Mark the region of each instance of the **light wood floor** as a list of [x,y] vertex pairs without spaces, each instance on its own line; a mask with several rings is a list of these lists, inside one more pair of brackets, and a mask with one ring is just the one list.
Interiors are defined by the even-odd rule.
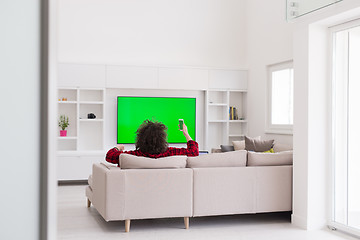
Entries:
[[292,226],[290,222],[290,213],[243,215],[190,218],[190,227],[188,230],[184,229],[184,223],[183,218],[145,220],[132,220],[130,233],[124,233],[124,221],[106,222],[93,207],[86,208],[87,201],[85,197],[85,185],[77,186],[62,186],[58,187],[58,239],[84,239],[91,240],[124,239],[137,240],[141,239],[152,240],[184,240],[188,239],[205,240],[225,240],[229,239],[244,240],[335,240],[349,239],[354,240],[356,239],[338,232],[327,229],[316,231],[306,231]]

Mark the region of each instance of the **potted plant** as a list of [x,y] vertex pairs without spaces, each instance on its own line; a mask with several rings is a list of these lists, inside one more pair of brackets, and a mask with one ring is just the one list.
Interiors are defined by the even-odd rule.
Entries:
[[61,129],[60,132],[60,136],[67,136],[67,130],[64,130],[70,125],[69,122],[69,118],[67,116],[63,115],[61,115],[59,119],[58,125]]

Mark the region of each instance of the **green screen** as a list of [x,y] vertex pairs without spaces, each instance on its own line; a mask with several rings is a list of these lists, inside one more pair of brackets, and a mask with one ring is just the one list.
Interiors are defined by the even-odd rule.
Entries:
[[179,131],[178,122],[179,119],[183,119],[188,129],[190,135],[195,141],[196,123],[196,98],[184,98],[150,97],[132,97],[118,96],[117,103],[117,143],[124,144],[135,143],[136,137],[136,132],[138,128],[146,119],[159,121],[166,125],[168,129],[167,132],[169,143],[186,143],[185,137],[181,131]]

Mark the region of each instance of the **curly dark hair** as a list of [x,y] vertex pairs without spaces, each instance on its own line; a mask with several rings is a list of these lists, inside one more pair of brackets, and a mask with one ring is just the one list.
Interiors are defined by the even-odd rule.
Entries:
[[142,152],[152,154],[159,154],[166,151],[168,147],[167,138],[167,131],[166,133],[167,127],[163,123],[155,121],[145,120],[139,127],[136,133],[137,134],[136,139],[135,147]]

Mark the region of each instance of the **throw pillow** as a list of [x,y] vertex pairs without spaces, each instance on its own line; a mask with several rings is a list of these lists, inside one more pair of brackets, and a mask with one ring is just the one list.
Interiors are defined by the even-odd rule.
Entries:
[[187,162],[187,167],[194,168],[218,167],[244,167],[246,166],[247,156],[247,151],[243,150],[239,150],[241,151],[233,151],[222,153],[216,153],[206,154],[195,157],[188,157]]
[[271,150],[265,151],[262,153],[275,153],[273,148],[269,149]]
[[[245,150],[245,140],[240,140],[242,141],[232,141],[235,151],[240,150]],[[253,139],[261,140],[260,139],[262,138],[259,136],[254,138]]]
[[119,159],[120,163],[120,168],[123,169],[150,169],[171,168],[185,168],[186,166],[186,162],[187,156],[183,155],[172,156],[154,159],[154,158],[143,157],[141,156],[137,156],[129,154],[121,154]]
[[234,151],[235,150],[233,145],[220,145],[221,149],[221,152],[225,152]]
[[288,165],[292,165],[293,161],[293,151],[282,151],[284,152],[272,153],[268,153],[252,152],[248,152],[248,157],[247,166],[269,166]]
[[245,140],[241,140],[243,141],[232,141],[234,148],[235,151],[240,150],[245,150]]
[[254,138],[250,138],[246,136],[245,137],[245,148],[247,151],[262,152],[270,150],[273,146],[274,144],[274,140],[259,140]]

